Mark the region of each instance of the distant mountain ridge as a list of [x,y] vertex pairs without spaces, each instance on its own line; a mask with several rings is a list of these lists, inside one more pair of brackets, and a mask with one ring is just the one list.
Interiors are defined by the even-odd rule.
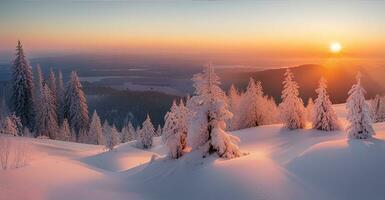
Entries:
[[[362,73],[363,77],[362,78],[363,84],[367,92],[366,98],[374,97],[377,94],[381,94],[385,93],[384,81],[382,77],[385,76],[385,69],[378,67],[353,67],[343,66],[329,67],[313,64],[308,64],[290,68],[294,74],[294,78],[298,83],[300,87],[300,95],[305,102],[312,96],[313,100],[316,96],[315,90],[318,86],[319,79],[323,76],[328,80],[328,92],[333,103],[344,103],[346,100],[348,95],[348,91],[355,82],[355,78],[358,71]],[[228,89],[232,82],[237,85],[241,90],[245,90],[250,77],[252,77],[257,80],[261,81],[265,94],[272,96],[279,102],[281,94],[283,77],[286,68],[280,68],[254,72],[236,72],[236,70],[221,70],[219,73],[223,83],[223,88]]]

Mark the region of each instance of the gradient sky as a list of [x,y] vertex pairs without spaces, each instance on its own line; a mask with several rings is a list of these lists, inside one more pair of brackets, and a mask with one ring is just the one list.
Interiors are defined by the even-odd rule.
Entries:
[[385,1],[240,1],[129,1],[125,2],[97,1],[50,2],[46,1],[0,1],[0,58],[8,58],[12,53],[18,39],[22,40],[30,56],[40,56],[83,53],[133,53],[207,56],[226,61],[251,63],[256,59],[304,60],[303,62],[316,62],[331,56],[327,46],[334,41],[340,42],[344,48],[340,56],[351,59],[382,60],[385,56]]

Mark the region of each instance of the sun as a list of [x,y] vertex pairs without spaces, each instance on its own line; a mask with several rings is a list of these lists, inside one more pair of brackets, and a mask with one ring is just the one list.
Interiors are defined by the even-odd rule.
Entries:
[[330,51],[333,53],[337,53],[341,52],[342,48],[342,45],[338,42],[332,42],[329,47]]

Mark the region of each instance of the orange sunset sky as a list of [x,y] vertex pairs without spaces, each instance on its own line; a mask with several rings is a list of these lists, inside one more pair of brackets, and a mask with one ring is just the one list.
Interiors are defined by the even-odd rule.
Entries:
[[[0,8],[0,60],[9,60],[18,39],[22,41],[31,57],[84,53],[91,54],[95,53],[118,54],[132,53],[149,54],[161,54],[181,56],[207,57],[222,62],[253,64],[259,59],[275,59],[282,60],[282,64],[299,64],[303,62],[325,62],[325,59],[336,58],[358,64],[362,63],[381,64],[385,54],[385,1],[379,1],[261,1],[138,1],[116,2],[24,2],[2,1]],[[337,55],[330,52],[329,47],[332,42],[339,42],[343,48]]]

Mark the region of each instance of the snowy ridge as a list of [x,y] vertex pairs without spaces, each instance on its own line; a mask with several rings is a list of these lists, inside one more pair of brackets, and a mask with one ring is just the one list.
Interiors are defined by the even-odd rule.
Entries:
[[[376,134],[373,139],[363,140],[348,140],[344,131],[325,132],[309,129],[289,131],[280,124],[250,128],[231,132],[242,140],[239,144],[240,149],[249,155],[227,160],[214,155],[203,159],[198,149],[176,160],[166,158],[166,147],[162,144],[160,136],[155,138],[153,148],[146,150],[138,149],[134,141],[118,145],[113,151],[106,151],[104,146],[49,140],[29,139],[34,152],[28,165],[22,168],[9,170],[0,170],[0,199],[141,199],[263,199],[274,200],[287,199],[291,200],[324,199],[365,199],[382,200],[385,195],[385,176],[383,172],[385,161],[385,123],[375,123],[374,127]],[[346,115],[345,104],[333,106],[344,128],[346,126]]]

